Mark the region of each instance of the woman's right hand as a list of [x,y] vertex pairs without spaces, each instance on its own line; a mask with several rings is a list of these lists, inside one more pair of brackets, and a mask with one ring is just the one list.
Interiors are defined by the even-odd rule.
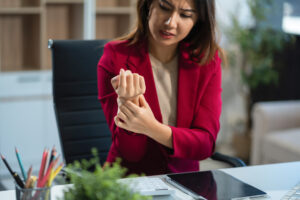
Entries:
[[119,75],[114,77],[111,79],[111,83],[114,89],[118,95],[118,97],[121,101],[132,100],[136,104],[138,104],[138,99],[139,95],[144,94],[146,89],[145,82],[143,77],[136,73],[133,73],[129,70],[127,70],[121,69]]

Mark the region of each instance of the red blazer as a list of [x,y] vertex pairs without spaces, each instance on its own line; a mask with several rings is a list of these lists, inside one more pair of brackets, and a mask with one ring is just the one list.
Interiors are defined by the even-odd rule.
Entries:
[[196,63],[190,60],[186,48],[187,45],[181,45],[180,50],[178,70],[177,122],[175,127],[170,126],[172,130],[173,140],[173,150],[169,149],[148,137],[144,135],[133,133],[115,126],[114,119],[117,113],[117,95],[111,85],[111,78],[119,74],[121,68],[126,70],[130,69],[133,73],[137,73],[144,77],[146,86],[145,97],[152,110],[154,115],[158,121],[162,122],[162,118],[150,61],[148,54],[148,47],[146,42],[128,46],[126,41],[114,41],[106,44],[104,48],[104,53],[97,66],[99,99],[101,103],[107,122],[112,133],[112,143],[107,160],[109,162],[114,162],[116,157],[122,157],[122,166],[127,167],[130,173],[144,173],[148,175],[161,174],[177,172],[195,171],[199,170],[199,161],[211,156],[214,150],[215,143],[219,129],[219,121],[221,110],[221,61],[217,54],[212,62],[206,65],[200,66]]

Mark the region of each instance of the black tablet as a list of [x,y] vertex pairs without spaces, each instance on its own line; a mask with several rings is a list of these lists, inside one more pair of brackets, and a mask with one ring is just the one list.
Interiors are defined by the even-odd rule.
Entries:
[[230,175],[218,170],[214,170],[210,171],[205,171],[186,173],[172,174],[166,175],[166,181],[171,184],[177,188],[190,195],[196,199],[221,200],[241,199],[247,197],[259,197],[266,196],[266,193],[244,182],[237,179]]

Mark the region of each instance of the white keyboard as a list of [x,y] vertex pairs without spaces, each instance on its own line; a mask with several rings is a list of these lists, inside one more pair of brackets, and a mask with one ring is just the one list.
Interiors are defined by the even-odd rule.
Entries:
[[300,200],[300,182],[297,184],[291,189],[290,190],[285,196],[280,199],[283,200]]
[[170,195],[176,192],[175,191],[175,190],[170,187],[164,182],[159,178],[153,177],[154,178],[144,177],[139,177],[135,178],[129,178],[117,180],[121,183],[123,183],[129,186],[129,188],[136,192],[140,193],[141,195],[148,196],[166,195]]

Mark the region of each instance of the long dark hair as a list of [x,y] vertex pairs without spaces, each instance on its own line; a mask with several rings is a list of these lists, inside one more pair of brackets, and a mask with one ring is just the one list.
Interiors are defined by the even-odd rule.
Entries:
[[[195,7],[198,14],[198,18],[195,25],[187,36],[183,41],[188,44],[188,49],[191,59],[201,64],[205,64],[211,61],[214,57],[217,51],[220,53],[221,57],[225,59],[224,52],[218,44],[217,31],[215,11],[215,0],[194,0]],[[138,0],[136,10],[137,8],[137,21],[134,29],[128,34],[124,36],[116,39],[121,40],[128,40],[130,44],[134,44],[147,38],[149,33],[148,28],[148,18],[150,10],[151,5],[154,0]]]

